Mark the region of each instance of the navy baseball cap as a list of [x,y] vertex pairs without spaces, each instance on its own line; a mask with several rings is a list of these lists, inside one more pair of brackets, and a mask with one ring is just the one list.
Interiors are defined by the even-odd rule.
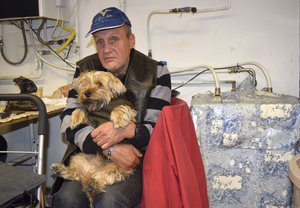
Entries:
[[118,9],[114,7],[110,7],[105,9],[104,9],[98,13],[97,13],[93,19],[92,24],[90,30],[86,35],[86,37],[95,32],[102,30],[115,28],[120,27],[124,25],[128,25],[131,26],[130,20],[128,18],[125,13]]

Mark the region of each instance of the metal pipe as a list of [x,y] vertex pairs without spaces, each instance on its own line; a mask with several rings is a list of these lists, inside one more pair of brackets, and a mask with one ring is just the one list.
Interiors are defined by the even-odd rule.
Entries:
[[250,62],[242,62],[237,64],[241,66],[246,65],[253,65],[259,68],[262,72],[266,80],[267,84],[267,91],[271,93],[273,92],[272,87],[272,85],[270,77],[267,71],[264,66],[263,67],[260,63],[252,61],[248,61]]
[[[234,80],[222,80],[220,81],[219,79],[219,83],[222,84],[231,84],[232,88],[231,87],[231,91],[236,91],[236,81]],[[191,85],[192,84],[196,85],[207,84],[215,84],[215,82],[213,81],[195,81],[193,82],[189,82],[185,84],[187,84]],[[183,81],[175,80],[176,81],[172,81],[171,83],[177,85],[179,85],[186,83]]]
[[152,58],[152,47],[150,35],[150,22],[151,18],[153,15],[164,14],[168,14],[187,13],[205,13],[222,11],[229,10],[231,7],[231,0],[229,0],[228,6],[222,7],[211,8],[203,9],[199,9],[195,7],[186,7],[169,9],[159,10],[152,11],[148,16],[147,21],[147,29],[148,47],[148,57]]
[[179,73],[187,71],[190,71],[194,69],[204,68],[205,69],[209,69],[212,75],[215,82],[215,96],[219,96],[221,95],[220,84],[217,76],[215,71],[213,67],[206,65],[197,65],[186,69],[180,70],[173,72],[171,72],[171,75],[175,73]]
[[39,135],[38,151],[39,152],[37,162],[38,166],[37,167],[37,173],[40,175],[42,175],[43,171],[43,162],[44,146],[44,135]]
[[[254,87],[256,84],[256,71],[251,68],[244,68],[238,67],[241,65],[234,65],[230,66],[222,67],[215,68],[209,67],[212,68],[214,72],[218,73],[222,73],[221,70],[224,70],[223,73],[232,73],[251,72],[253,83]],[[195,69],[204,68],[208,68],[208,66],[204,65],[195,65],[197,66],[186,67],[178,69],[174,71],[174,69],[170,71],[171,76],[184,76],[189,75],[196,74],[198,73],[194,71]],[[198,84],[204,84],[200,82],[199,82]],[[225,82],[223,81],[219,81],[219,83],[221,82]],[[216,88],[219,88],[219,86],[216,86]],[[236,89],[236,86],[232,87]],[[183,84],[184,82],[180,83]],[[195,82],[194,82],[195,84],[197,83]],[[252,61],[251,63],[253,63]],[[174,83],[173,81],[172,83]],[[236,85],[236,82],[235,83]]]
[[245,61],[247,62],[242,62],[232,65],[226,66],[226,68],[231,67],[241,66],[250,65],[254,66],[260,69],[264,76],[266,80],[267,86],[267,91],[271,93],[273,92],[272,86],[271,79],[267,71],[264,66],[257,62],[253,61]]
[[0,151],[0,153],[6,153],[21,154],[37,154],[37,151]]
[[242,68],[239,66],[230,66],[228,67],[224,67],[214,68],[217,73],[221,73],[218,71],[222,70],[226,70],[226,73],[235,73],[248,72],[251,76],[252,74],[252,78],[253,86],[256,86],[256,73],[254,69],[250,68]]

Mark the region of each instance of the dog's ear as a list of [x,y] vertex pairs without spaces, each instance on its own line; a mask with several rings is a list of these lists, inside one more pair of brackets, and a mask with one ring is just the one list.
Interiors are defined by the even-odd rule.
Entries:
[[111,73],[109,72],[105,72],[107,73],[109,78],[108,85],[108,86],[112,92],[116,95],[119,95],[117,96],[124,94],[126,91],[126,89],[122,82],[116,77]]
[[73,80],[72,84],[72,88],[76,90],[78,92],[79,89],[83,87],[81,86],[85,86],[88,78],[89,77],[91,76],[91,73],[87,71],[83,71],[85,72],[81,72],[79,76]]

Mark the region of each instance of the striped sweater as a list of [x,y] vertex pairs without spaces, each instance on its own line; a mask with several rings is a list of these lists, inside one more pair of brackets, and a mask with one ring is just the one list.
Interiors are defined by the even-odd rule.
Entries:
[[[169,105],[171,97],[171,86],[170,75],[167,67],[159,62],[157,64],[155,85],[151,90],[150,94],[143,117],[141,125],[141,138],[134,138],[129,140],[131,144],[141,151],[145,150],[148,144],[152,132],[159,115],[164,106]],[[80,125],[71,131],[70,126],[71,113],[77,108],[81,108],[81,104],[76,101],[77,92],[72,88],[69,93],[67,103],[65,109],[60,117],[62,121],[61,126],[61,133],[65,134],[66,137],[69,142],[75,144],[82,151],[90,154],[98,152],[102,152],[102,149],[95,144],[92,140],[91,133],[94,128],[84,124]],[[90,70],[95,70],[107,71],[101,64],[96,53],[79,61],[74,75],[74,79],[78,77],[81,71]],[[134,49],[131,50],[129,70],[132,67],[136,67],[132,59],[137,56],[142,59],[148,60],[149,58]],[[126,76],[121,81],[125,84]]]

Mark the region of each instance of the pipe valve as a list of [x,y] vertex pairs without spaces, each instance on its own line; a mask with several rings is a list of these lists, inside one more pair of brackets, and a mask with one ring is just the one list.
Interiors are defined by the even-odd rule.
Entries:
[[169,10],[170,13],[188,13],[190,12],[195,13],[197,12],[197,8],[195,7],[184,7],[180,8],[174,8]]

